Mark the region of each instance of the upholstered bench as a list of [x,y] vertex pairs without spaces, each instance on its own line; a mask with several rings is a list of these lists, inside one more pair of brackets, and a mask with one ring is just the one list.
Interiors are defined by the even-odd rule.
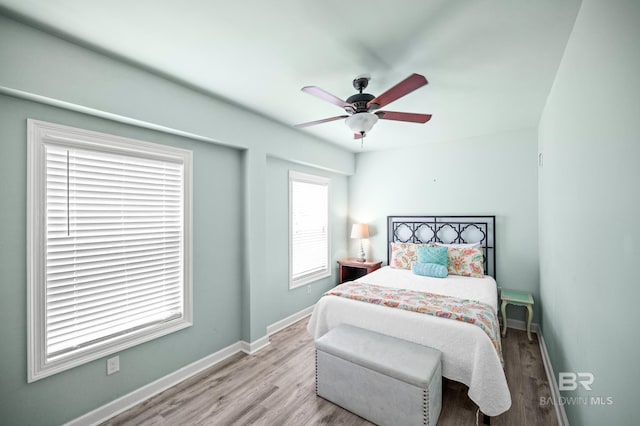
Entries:
[[340,325],[316,340],[316,394],[374,423],[381,425],[436,425],[441,409],[442,380],[441,371],[441,351],[411,342],[348,325]]

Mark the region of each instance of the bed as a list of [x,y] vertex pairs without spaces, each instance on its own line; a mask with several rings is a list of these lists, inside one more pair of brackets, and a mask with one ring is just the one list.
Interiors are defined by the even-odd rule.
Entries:
[[[443,377],[466,384],[469,388],[468,395],[486,416],[497,416],[511,407],[511,399],[502,364],[501,354],[485,331],[473,324],[345,298],[325,295],[316,304],[307,328],[309,333],[316,339],[340,324],[348,324],[411,341],[438,349],[443,353],[442,364]],[[391,263],[390,243],[410,243],[421,244],[430,243],[459,244],[478,243],[482,244],[484,259],[484,278],[478,278],[450,275],[446,278],[434,278],[416,275],[410,270],[386,266],[360,278],[355,282],[390,288],[398,288],[438,294],[477,301],[489,306],[497,319],[497,302],[495,232],[495,216],[390,216],[388,220],[388,264]]]

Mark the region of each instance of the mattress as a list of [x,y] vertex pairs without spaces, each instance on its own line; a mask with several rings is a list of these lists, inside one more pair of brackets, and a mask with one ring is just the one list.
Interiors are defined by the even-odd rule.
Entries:
[[[484,414],[491,416],[499,415],[511,407],[511,399],[500,357],[494,348],[490,339],[482,329],[472,324],[379,305],[372,304],[335,296],[323,296],[315,306],[307,328],[308,332],[316,339],[340,324],[348,324],[407,340],[437,349],[442,352],[442,373],[444,377],[463,383],[469,387],[468,395],[479,407]],[[386,266],[357,280],[364,283],[433,293],[479,301],[489,305],[497,315],[497,286],[493,277],[475,278],[450,275],[445,279],[419,276],[408,270],[391,268]]]

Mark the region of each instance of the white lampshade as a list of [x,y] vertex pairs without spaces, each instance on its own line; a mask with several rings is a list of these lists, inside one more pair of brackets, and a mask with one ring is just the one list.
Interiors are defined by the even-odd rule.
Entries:
[[354,134],[367,134],[378,120],[378,116],[375,114],[367,112],[362,112],[351,115],[344,121]]
[[369,238],[369,234],[368,225],[366,224],[353,224],[352,227],[351,234],[351,238]]

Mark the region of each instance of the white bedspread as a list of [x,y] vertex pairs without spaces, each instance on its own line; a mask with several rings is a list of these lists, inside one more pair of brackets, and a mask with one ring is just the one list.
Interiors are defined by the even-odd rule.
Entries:
[[[438,349],[442,352],[442,373],[444,377],[463,383],[469,387],[468,395],[479,407],[484,414],[491,416],[499,415],[511,407],[511,399],[503,368],[498,355],[486,333],[478,326],[463,322],[334,296],[323,296],[316,305],[306,330],[316,339],[340,324],[349,324],[411,341]],[[488,304],[497,312],[497,288],[493,277],[475,278],[452,276],[442,279],[418,276],[407,270],[391,268],[387,266],[357,280],[364,283],[440,294],[479,301]]]

